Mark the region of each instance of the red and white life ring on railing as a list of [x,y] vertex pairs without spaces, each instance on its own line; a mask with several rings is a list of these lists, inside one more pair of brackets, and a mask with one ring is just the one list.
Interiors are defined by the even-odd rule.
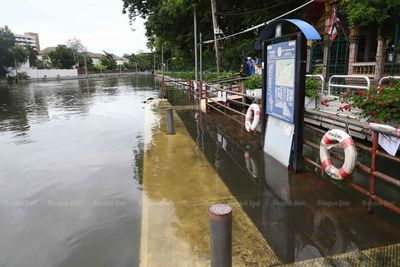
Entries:
[[[320,157],[323,170],[333,179],[341,180],[345,179],[349,177],[353,171],[356,163],[357,155],[357,151],[353,141],[352,137],[342,130],[338,129],[332,129],[327,132],[323,137],[320,144]],[[339,169],[334,166],[330,158],[329,149],[339,146],[343,148],[345,153],[345,160],[343,166]],[[334,144],[334,141],[338,141],[338,144]]]
[[[245,120],[245,127],[248,132],[252,132],[255,131],[260,121],[261,110],[258,104],[252,103],[254,104],[251,104],[246,113]],[[254,117],[253,115],[254,113]]]

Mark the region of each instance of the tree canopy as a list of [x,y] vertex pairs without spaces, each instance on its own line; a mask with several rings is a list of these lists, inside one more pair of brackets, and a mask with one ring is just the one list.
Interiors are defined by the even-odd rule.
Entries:
[[73,50],[65,45],[58,45],[55,50],[48,53],[48,55],[52,63],[53,67],[59,68],[62,69],[70,69],[74,66],[75,62],[75,59]]
[[105,54],[101,56],[100,61],[101,65],[105,67],[106,67],[107,70],[116,70],[117,68],[117,63],[112,54],[105,51],[103,51],[104,53]]
[[379,1],[375,0],[349,0],[341,2],[341,7],[351,25],[357,28],[365,28],[370,27],[377,28],[381,31],[392,31],[395,23],[395,20],[399,18],[400,6],[400,0],[383,0]]
[[[193,14],[194,8],[196,8],[198,24],[198,32],[202,32],[203,40],[208,40],[213,38],[213,31],[210,1],[186,0],[170,0],[166,1],[158,0],[123,0],[123,12],[127,13],[132,21],[138,17],[146,18],[146,35],[148,38],[148,45],[160,52],[161,44],[164,46],[165,58],[176,57],[181,60],[190,59],[187,63],[191,62],[194,48],[193,41]],[[248,1],[236,0],[217,0],[217,16],[219,27],[225,35],[235,33],[266,21],[291,9],[305,2],[302,0],[287,0],[283,1],[275,0],[270,1],[258,0],[252,0],[250,5]],[[222,56],[226,68],[232,66],[238,67],[240,60],[253,51],[255,40],[259,32],[256,30],[224,42],[222,50]],[[213,44],[204,46],[204,61],[205,65],[214,62],[213,55]]]
[[15,39],[14,35],[8,27],[9,26],[5,26],[0,28],[0,68],[6,68],[14,65],[14,60],[13,56],[12,49],[15,45]]

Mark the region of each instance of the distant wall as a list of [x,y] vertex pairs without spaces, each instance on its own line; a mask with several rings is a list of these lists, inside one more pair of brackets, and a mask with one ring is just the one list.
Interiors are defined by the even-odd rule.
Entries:
[[55,78],[76,77],[78,77],[78,73],[77,69],[42,69],[22,68],[17,71],[19,72],[24,72],[32,79]]

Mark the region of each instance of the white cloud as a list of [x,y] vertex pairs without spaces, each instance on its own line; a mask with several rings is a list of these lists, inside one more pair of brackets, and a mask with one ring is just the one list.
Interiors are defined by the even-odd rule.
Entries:
[[[48,46],[54,46],[58,44],[64,43],[69,39],[75,37],[82,40],[83,44],[91,51],[96,52],[106,51],[120,55],[127,53],[137,52],[137,50],[147,50],[144,25],[144,20],[140,19],[136,20],[133,25],[129,25],[129,20],[127,15],[122,14],[122,1],[114,0],[67,0],[62,1],[56,0],[13,0],[3,4],[4,8],[0,9],[1,26],[8,25],[14,33],[33,32],[39,33],[40,43],[42,49]],[[130,30],[134,27],[135,31]]]

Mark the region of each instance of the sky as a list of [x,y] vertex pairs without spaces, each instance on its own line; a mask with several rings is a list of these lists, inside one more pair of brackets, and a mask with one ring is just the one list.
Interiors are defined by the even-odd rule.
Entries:
[[143,19],[137,19],[130,26],[128,15],[122,13],[122,9],[123,5],[122,0],[10,0],[3,3],[0,12],[0,27],[7,25],[14,34],[22,34],[25,32],[35,32],[39,34],[40,43],[41,49],[51,46],[56,46],[59,44],[65,44],[68,39],[79,38],[86,47],[88,51],[101,53],[103,50],[121,56],[125,53],[129,54],[136,53],[140,50],[149,51],[146,45],[145,29]]

